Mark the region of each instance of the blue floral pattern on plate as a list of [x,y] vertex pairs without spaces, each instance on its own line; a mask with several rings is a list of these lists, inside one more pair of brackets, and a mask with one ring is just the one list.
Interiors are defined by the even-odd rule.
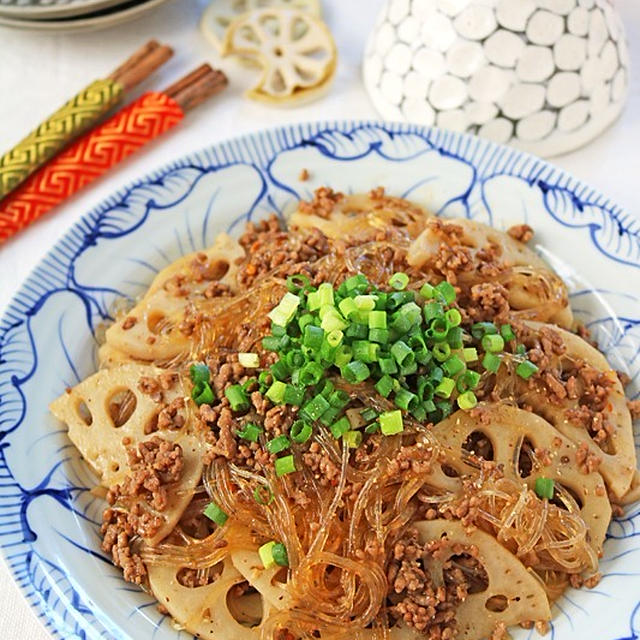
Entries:
[[[274,211],[283,217],[299,198],[309,197],[315,187],[325,184],[346,192],[359,192],[383,184],[390,193],[421,201],[440,215],[469,217],[502,228],[525,220],[536,229],[536,248],[568,282],[575,314],[589,326],[614,365],[631,375],[630,395],[638,396],[640,369],[640,298],[635,286],[640,276],[640,223],[600,194],[540,159],[468,136],[410,125],[344,122],[295,125],[230,140],[182,158],[116,193],[76,223],[43,259],[12,300],[0,324],[0,546],[19,586],[53,636],[68,639],[99,638],[173,640],[190,637],[157,612],[153,598],[125,582],[100,549],[99,525],[103,503],[89,492],[95,482],[62,428],[48,413],[47,403],[95,369],[97,339],[118,298],[136,298],[159,270],[181,255],[208,246],[219,231],[239,232],[244,222]],[[552,639],[634,640],[640,633],[640,507],[635,505],[611,525],[601,565],[603,579],[593,591],[569,591],[555,606]],[[516,630],[514,638],[535,637],[535,631]],[[309,170],[309,180],[299,181],[301,168]]]

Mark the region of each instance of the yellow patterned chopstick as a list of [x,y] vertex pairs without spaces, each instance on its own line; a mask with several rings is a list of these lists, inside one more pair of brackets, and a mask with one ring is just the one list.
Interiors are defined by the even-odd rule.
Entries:
[[151,40],[106,78],[94,81],[44,121],[13,148],[0,157],[0,199],[6,195],[25,180],[37,169],[61,150],[75,138],[87,130],[121,100],[125,92],[140,82],[171,57],[173,51],[168,47]]

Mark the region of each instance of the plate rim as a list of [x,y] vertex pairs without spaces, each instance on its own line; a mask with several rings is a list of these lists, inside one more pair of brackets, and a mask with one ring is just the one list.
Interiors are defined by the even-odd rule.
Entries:
[[[264,157],[272,158],[285,150],[294,148],[307,138],[324,133],[337,133],[348,134],[363,128],[377,129],[391,136],[399,134],[417,134],[432,146],[433,150],[452,152],[465,146],[464,161],[473,165],[477,175],[483,175],[478,166],[483,166],[485,156],[489,156],[488,167],[500,161],[514,169],[518,166],[537,172],[536,179],[553,179],[553,185],[588,195],[594,203],[616,219],[621,230],[634,235],[640,232],[640,218],[627,211],[600,191],[551,162],[528,152],[466,133],[451,131],[432,126],[375,119],[340,119],[307,121],[260,128],[198,147],[126,181],[120,188],[98,201],[62,232],[45,252],[16,289],[5,308],[0,310],[0,348],[7,331],[15,322],[10,316],[25,318],[25,313],[20,302],[21,296],[30,299],[30,295],[24,293],[27,286],[32,285],[38,290],[43,287],[37,271],[45,268],[67,242],[74,247],[87,227],[95,224],[99,217],[141,185],[157,181],[176,170],[190,166],[203,168],[215,166],[213,155],[222,150],[231,147],[228,160],[239,160],[232,147],[242,147],[248,141],[264,138],[281,141]],[[65,624],[49,615],[44,607],[21,581],[10,561],[8,547],[2,542],[9,534],[0,529],[0,555],[14,583],[44,628],[55,638],[69,638]],[[0,489],[14,478],[4,460],[4,454],[0,463],[12,475],[7,479],[0,475]],[[0,526],[2,522],[4,508],[0,506]],[[479,151],[482,155],[480,165],[476,162]],[[88,629],[95,628],[87,621]],[[254,146],[250,153],[258,153]],[[4,366],[0,360],[0,371]]]
[[81,16],[85,14],[117,6],[130,0],[83,0],[81,3],[73,2],[60,4],[34,5],[14,5],[0,4],[0,15],[12,18],[28,20],[44,20],[77,16]]

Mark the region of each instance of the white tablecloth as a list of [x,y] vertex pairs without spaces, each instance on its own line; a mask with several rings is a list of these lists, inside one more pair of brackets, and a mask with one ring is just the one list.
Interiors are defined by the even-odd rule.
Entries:
[[[297,121],[319,119],[375,118],[376,114],[367,97],[361,81],[360,62],[366,36],[373,25],[376,13],[383,0],[324,0],[326,19],[337,41],[340,57],[338,75],[331,90],[322,100],[294,110],[274,109],[251,103],[241,98],[242,89],[250,78],[232,62],[222,61],[197,28],[198,18],[207,1],[175,0],[139,20],[99,32],[64,35],[44,35],[0,28],[0,151],[10,147],[38,122],[90,80],[107,73],[145,41],[152,37],[175,47],[175,57],[140,89],[166,86],[204,60],[228,70],[232,85],[223,95],[191,113],[177,130],[155,143],[59,209],[56,214],[45,218],[0,249],[0,311],[4,309],[14,292],[47,248],[79,217],[124,183],[171,159],[224,138],[260,128]],[[640,160],[640,0],[619,0],[617,4],[623,15],[631,48],[632,69],[630,99],[623,116],[604,134],[585,148],[554,159],[557,164],[596,187],[630,211],[638,214],[638,168]],[[0,638],[8,640],[44,640],[50,637],[24,602],[5,567],[0,562]]]

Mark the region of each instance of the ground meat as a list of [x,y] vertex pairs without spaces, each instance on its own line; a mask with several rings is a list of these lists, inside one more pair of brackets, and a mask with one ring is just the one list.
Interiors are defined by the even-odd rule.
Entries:
[[117,505],[126,513],[127,523],[133,533],[145,537],[154,536],[162,524],[162,518],[149,512],[141,503],[149,505],[156,511],[163,511],[168,505],[168,485],[178,482],[181,477],[184,463],[182,450],[180,445],[155,436],[139,444],[137,449],[130,447],[127,451],[129,459],[130,473],[126,475],[121,485],[117,484],[110,488],[106,497],[110,505]]
[[288,434],[289,430],[295,419],[297,414],[297,409],[287,405],[278,405],[266,411],[264,423],[264,429],[270,438],[283,434]]
[[584,475],[592,472],[597,471],[602,461],[601,457],[589,451],[588,445],[584,442],[580,444],[576,453],[576,462],[580,470]]
[[470,304],[467,310],[471,319],[475,321],[493,320],[498,316],[503,316],[507,314],[509,310],[508,293],[507,289],[499,283],[485,282],[472,286]]
[[158,414],[157,428],[161,430],[169,429],[174,430],[182,428],[185,423],[185,416],[179,411],[185,407],[184,397],[177,397]]
[[534,234],[533,229],[529,225],[525,224],[519,224],[511,227],[507,230],[507,234],[516,240],[520,242],[525,243],[529,242],[532,238]]
[[299,180],[304,182],[308,180],[310,175],[308,170],[305,168],[303,168],[300,173],[298,177]]
[[344,198],[344,194],[338,192],[334,192],[330,187],[320,187],[314,191],[314,197],[310,202],[302,201],[299,204],[299,211],[305,214],[316,215],[323,218],[328,218],[333,211],[336,205]]
[[304,463],[309,467],[315,478],[323,486],[337,486],[340,474],[340,468],[332,461],[330,457],[317,442],[313,442],[310,446],[308,451],[302,455]]
[[103,551],[111,554],[114,564],[122,568],[125,580],[138,584],[142,584],[146,580],[147,572],[141,557],[131,549],[131,540],[135,536],[135,532],[129,521],[128,515],[124,512],[109,508],[104,511],[101,532],[103,539],[101,547]]
[[397,476],[411,469],[414,473],[421,474],[427,474],[431,469],[431,464],[433,453],[432,449],[418,445],[411,445],[413,446],[402,447],[394,459],[390,461],[387,472],[389,476]]
[[223,567],[222,563],[218,563],[212,567],[205,569],[201,569],[183,568],[179,570],[176,576],[177,581],[183,586],[189,588],[194,588],[208,585],[214,582],[221,575]]
[[220,297],[229,297],[233,295],[233,293],[229,285],[217,282],[213,282],[208,285],[204,291],[204,298],[210,299]]
[[237,443],[233,432],[236,427],[236,423],[231,410],[227,407],[223,407],[220,412],[217,422],[217,436],[212,448],[212,452],[229,460],[235,456],[237,451]]
[[142,393],[151,397],[151,399],[158,403],[162,402],[163,395],[161,389],[160,383],[154,377],[143,376],[139,379],[137,387]]
[[463,572],[454,572],[451,563],[448,563],[444,586],[437,587],[426,568],[430,558],[436,558],[449,543],[445,541],[434,541],[421,546],[418,542],[417,530],[409,530],[394,546],[392,559],[389,564],[387,576],[389,597],[395,604],[390,607],[390,614],[421,633],[429,640],[452,640],[456,634],[456,625],[455,612],[458,605],[466,598],[467,590]]

